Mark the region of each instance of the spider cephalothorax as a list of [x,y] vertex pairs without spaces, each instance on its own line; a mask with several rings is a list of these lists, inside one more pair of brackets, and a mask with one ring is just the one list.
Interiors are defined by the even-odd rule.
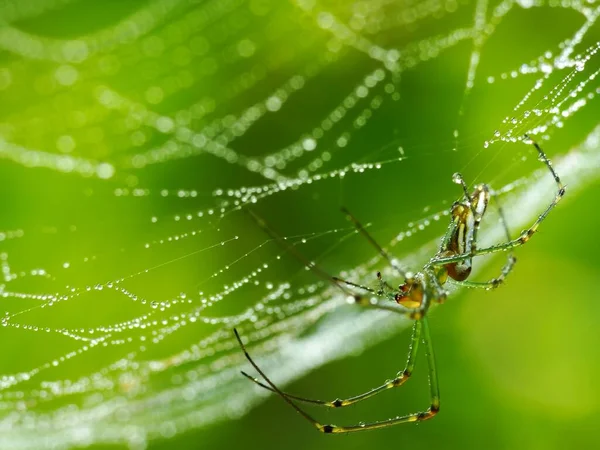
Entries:
[[409,308],[418,308],[423,304],[426,288],[425,274],[421,273],[417,273],[416,275],[408,274],[405,282],[398,287],[398,291],[395,295],[394,300],[399,304]]

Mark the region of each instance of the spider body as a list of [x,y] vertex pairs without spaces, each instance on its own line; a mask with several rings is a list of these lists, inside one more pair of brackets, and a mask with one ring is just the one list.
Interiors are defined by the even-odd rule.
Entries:
[[[282,392],[267,376],[249,355],[237,331],[233,330],[246,358],[263,379],[264,383],[242,371],[242,374],[261,387],[276,393],[319,431],[328,434],[355,432],[426,420],[435,416],[440,409],[440,397],[432,343],[426,315],[432,302],[442,303],[447,295],[444,285],[449,282],[474,288],[490,289],[499,286],[511,271],[516,261],[512,253],[513,249],[526,243],[538,229],[540,224],[563,197],[565,188],[544,152],[536,142],[525,136],[525,141],[535,147],[539,157],[553,177],[557,187],[556,196],[528,229],[522,231],[517,239],[512,239],[501,206],[495,204],[506,238],[505,242],[484,248],[477,248],[477,237],[480,225],[491,199],[495,200],[496,194],[485,184],[478,184],[471,193],[460,174],[453,175],[453,181],[463,187],[463,197],[452,205],[450,223],[435,255],[414,275],[397,266],[394,259],[371,237],[360,223],[347,210],[342,209],[364,236],[405,280],[398,288],[394,289],[377,273],[379,288],[375,290],[369,287],[329,275],[307,260],[265,225],[264,221],[253,216],[259,225],[317,275],[330,282],[357,305],[402,314],[414,321],[407,360],[404,369],[398,372],[394,378],[373,389],[352,397],[327,401],[309,399]],[[324,425],[316,420],[296,403],[301,402],[333,408],[345,407],[372,397],[384,391],[401,386],[409,379],[414,369],[420,342],[424,345],[429,374],[430,405],[422,411],[380,421],[349,426]],[[472,271],[473,259],[478,256],[505,251],[510,252],[499,276],[484,282],[467,281]],[[359,289],[372,295],[356,293],[353,289]]]
[[[441,258],[451,257],[459,255],[470,255],[475,249],[476,236],[479,225],[487,209],[490,197],[490,188],[484,184],[478,185],[470,195],[460,174],[454,174],[453,179],[456,183],[461,184],[465,192],[465,200],[454,202],[451,209],[451,220],[436,257]],[[438,291],[434,299],[437,303],[442,303],[446,297],[446,293],[442,289],[449,279],[459,282],[465,281],[472,272],[473,257],[468,257],[463,260],[429,267],[413,276],[408,276],[406,282],[400,285],[393,299],[399,304],[410,309],[418,309],[410,317],[416,320],[422,316],[421,306],[429,284],[437,285]],[[378,278],[381,284],[381,274],[378,272]]]
[[423,302],[423,298],[425,294],[425,289],[426,285],[423,278],[425,276],[421,273],[417,273],[414,278],[407,280],[401,285],[399,287],[394,299],[397,303],[408,308],[418,308]]

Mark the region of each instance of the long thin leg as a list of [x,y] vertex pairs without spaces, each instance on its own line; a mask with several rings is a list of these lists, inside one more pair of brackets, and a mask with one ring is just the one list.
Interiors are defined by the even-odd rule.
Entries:
[[430,402],[430,406],[427,410],[381,421],[350,426],[339,426],[327,424],[322,424],[311,417],[291,399],[280,390],[273,383],[250,357],[236,330],[234,330],[237,339],[247,359],[273,390],[279,395],[318,430],[324,433],[343,433],[363,431],[391,426],[403,423],[416,422],[426,420],[435,416],[440,408],[439,384],[437,378],[437,371],[435,365],[435,360],[429,327],[427,318],[421,319],[423,335],[423,342],[426,348],[426,356],[429,367]]
[[252,210],[244,208],[244,209],[261,228],[284,249],[294,256],[297,260],[303,264],[324,280],[330,282],[341,290],[345,295],[350,296],[352,295],[339,281],[346,282],[338,278],[331,276],[315,264],[307,260],[294,246],[289,244],[280,236],[266,224],[264,220],[253,212]]
[[307,413],[295,404],[290,398],[286,397],[284,393],[277,388],[266,375],[252,359],[248,353],[245,346],[242,341],[240,335],[234,327],[234,333],[237,340],[239,344],[243,351],[246,358],[254,368],[263,378],[278,395],[279,395],[299,413],[303,417],[308,421],[312,423],[319,431],[323,431],[323,426],[315,420]]
[[470,248],[475,250],[477,247],[477,237],[481,224],[482,219],[486,209],[490,197],[489,188],[486,184],[481,184],[477,186],[477,192],[479,196],[479,200],[476,207],[471,202],[471,206],[474,216],[474,221],[473,232],[471,237]]
[[[504,282],[505,279],[512,270],[516,262],[516,257],[511,249],[507,258],[507,261],[501,270],[501,275],[489,281],[494,288],[497,287]],[[511,241],[511,236],[503,209],[501,204],[497,197],[494,193],[490,193],[490,196],[495,205],[498,212],[500,222],[504,230],[507,241]]]
[[529,228],[521,232],[521,235],[515,239],[510,239],[506,242],[481,249],[477,249],[467,254],[456,255],[447,257],[438,257],[434,258],[428,263],[427,267],[442,265],[463,261],[476,256],[511,250],[529,241],[535,232],[537,232],[539,226],[548,215],[556,206],[564,196],[565,192],[565,187],[562,183],[559,176],[555,171],[550,160],[547,157],[544,152],[538,144],[525,135],[525,139],[535,147],[538,152],[539,158],[546,165],[553,177],[558,189],[557,193],[554,199],[538,217]]
[[423,271],[429,274],[429,278],[432,283],[433,293],[432,298],[438,303],[444,303],[447,297],[448,293],[441,283],[436,275],[433,271],[429,270],[425,271]]
[[382,279],[380,271],[377,274],[377,278],[381,287],[376,291],[372,288],[367,286],[355,283],[351,281],[346,280],[336,276],[331,277],[334,281],[345,284],[349,286],[357,288],[362,289],[370,293],[381,296],[384,295],[384,287],[391,291],[395,291],[387,282]]
[[510,254],[506,263],[503,267],[499,276],[496,277],[484,282],[460,281],[456,281],[452,280],[452,283],[455,284],[473,288],[478,288],[487,289],[496,288],[505,281],[505,279],[512,270],[513,267],[516,262],[516,258]]
[[[245,209],[260,227],[283,248],[286,250],[307,267],[324,280],[333,284],[342,291],[343,294],[350,298],[354,299],[354,302],[362,306],[373,307],[371,301],[362,295],[355,294],[346,289],[343,284],[353,285],[356,287],[361,288],[373,293],[373,290],[361,285],[352,283],[330,275],[315,264],[309,261],[293,246],[289,244],[266,224],[262,219],[249,209]],[[402,305],[396,305],[395,307],[375,306],[379,309],[383,309],[390,310],[394,312],[404,314],[413,319],[418,319],[425,314],[429,306],[428,296],[425,295],[421,306],[417,308],[408,308]]]
[[[489,188],[486,184],[481,184],[477,186],[473,194],[469,194],[468,187],[460,173],[455,173],[453,176],[453,181],[461,186],[464,192],[465,200],[472,212],[474,221],[473,232],[470,238],[469,248],[473,249],[476,248],[477,240],[477,234],[490,197]],[[478,198],[477,206],[471,201],[473,197]]]
[[369,287],[362,285],[349,281],[343,279],[335,276],[330,277],[335,281],[341,283],[357,288],[359,288],[369,292],[373,294],[376,294],[375,290]]
[[389,263],[402,277],[406,277],[406,272],[395,263],[394,260],[376,241],[366,230],[362,225],[350,211],[346,208],[342,206],[341,210],[354,224],[357,229],[379,253],[382,257],[386,259]]
[[[422,325],[420,321],[415,321],[412,331],[411,337],[411,341],[405,369],[397,373],[394,379],[388,381],[380,386],[362,394],[344,399],[336,399],[332,401],[324,401],[305,398],[286,393],[284,395],[295,400],[327,407],[335,408],[348,406],[374,396],[389,389],[401,386],[409,379],[412,374],[415,365],[419,342],[421,338],[421,331]],[[276,393],[276,391],[264,383],[242,371],[242,374],[261,387]]]
[[379,282],[379,289],[377,293],[379,296],[384,295],[385,289],[386,289],[391,292],[397,292],[397,290],[392,287],[387,281],[382,278],[381,272],[377,272],[377,278]]
[[354,303],[360,306],[373,309],[383,310],[403,315],[408,317],[412,320],[418,320],[427,314],[430,304],[429,295],[424,295],[421,306],[413,308],[407,307],[401,304],[394,303],[392,304],[384,304],[380,302],[375,298],[368,298],[359,296],[354,298]]
[[435,363],[435,359],[429,327],[427,318],[421,319],[423,331],[423,342],[425,345],[426,356],[429,368],[430,404],[429,408],[423,411],[393,418],[381,421],[351,426],[346,426],[324,425],[322,431],[325,433],[333,433],[337,434],[363,431],[382,428],[405,423],[417,422],[427,420],[435,416],[440,411],[440,404],[439,385],[437,377],[437,371]]
[[547,208],[538,218],[531,227],[525,230],[521,233],[520,237],[501,244],[494,245],[483,249],[477,249],[471,253],[458,255],[447,257],[442,257],[434,258],[428,263],[427,267],[450,264],[448,263],[459,262],[477,256],[511,250],[526,243],[537,230],[541,222],[546,218],[548,214],[558,203],[564,195],[564,186],[558,193],[553,201]]
[[465,198],[465,201],[469,203],[470,205],[470,194],[468,190],[468,187],[461,174],[459,173],[455,173],[452,178],[453,182],[460,185],[462,187]]

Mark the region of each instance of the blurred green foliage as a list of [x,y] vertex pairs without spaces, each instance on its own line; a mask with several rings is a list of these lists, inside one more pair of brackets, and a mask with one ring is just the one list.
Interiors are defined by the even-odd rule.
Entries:
[[[0,242],[15,273],[43,267],[54,279],[26,277],[6,285],[6,291],[39,294],[68,292],[64,286],[81,289],[82,295],[43,310],[37,298],[0,298],[0,310],[15,315],[10,322],[55,330],[81,329],[125,321],[148,312],[150,303],[175,298],[181,293],[216,292],[222,284],[241,276],[278,252],[275,245],[245,257],[227,275],[211,276],[264,241],[262,231],[245,215],[235,211],[221,218],[196,219],[196,212],[221,207],[214,191],[266,184],[269,180],[243,162],[231,164],[185,134],[211,130],[238,156],[259,159],[295,142],[316,139],[317,145],[279,171],[294,178],[316,158],[313,173],[323,173],[355,163],[373,163],[406,157],[375,170],[302,186],[259,201],[253,208],[285,237],[348,226],[338,207],[348,206],[384,244],[428,211],[444,211],[460,194],[450,175],[459,170],[469,183],[488,182],[498,188],[540,167],[529,147],[519,143],[483,145],[535,83],[534,75],[499,78],[557,47],[584,24],[581,5],[515,6],[493,29],[482,48],[473,90],[464,91],[474,41],[468,38],[443,50],[434,40],[473,27],[475,4],[464,2],[289,2],[271,0],[186,2],[172,1],[26,1],[0,4],[0,195],[2,199],[0,230],[24,230],[24,237]],[[441,413],[432,421],[355,435],[322,437],[273,394],[245,416],[151,442],[150,448],[349,449],[365,447],[527,449],[594,448],[600,446],[598,432],[600,352],[595,281],[600,277],[596,256],[598,185],[592,185],[576,197],[568,196],[542,226],[539,235],[516,253],[519,261],[507,284],[492,292],[468,290],[453,296],[430,316],[442,393]],[[407,330],[357,356],[329,363],[285,388],[299,395],[323,399],[356,395],[388,379],[403,367],[409,338]],[[62,334],[38,332],[21,328],[2,328],[0,374],[12,374],[41,366],[82,346]],[[348,424],[381,419],[422,409],[428,402],[423,357],[408,385],[344,411],[314,411],[325,423]],[[41,380],[77,380],[138,349],[139,329],[124,334],[135,341],[84,353],[18,386],[17,392],[35,392]],[[371,258],[373,250],[359,238],[341,239],[336,234],[302,250],[334,274]],[[552,128],[543,144],[550,158],[579,143],[598,124],[597,99],[559,128]],[[200,323],[147,348],[142,359],[164,361],[213,330]],[[275,107],[247,127],[234,123],[249,107],[281,93],[278,88],[295,76],[303,76],[302,86],[288,93],[280,109]],[[386,79],[357,98],[358,106],[328,129],[322,121],[379,68]],[[364,16],[373,20],[347,28],[369,40],[370,50],[330,32],[324,10],[345,24]],[[237,314],[254,302],[252,290],[232,295],[209,311],[215,316]],[[311,281],[312,273],[298,273],[298,264],[290,258],[275,265],[270,280]],[[443,232],[444,223],[409,238],[394,250],[402,257]],[[127,276],[126,289],[147,300],[146,305],[92,286]],[[373,47],[399,50],[403,70],[395,74],[374,56]],[[35,412],[86,402],[83,395],[33,406]],[[176,369],[150,381],[148,389],[159,392],[172,386]],[[598,25],[587,31],[578,52],[599,40]],[[163,246],[158,241],[194,231],[199,235]],[[551,76],[542,90],[544,95],[562,80],[564,73]],[[484,279],[496,273],[501,257],[478,276]],[[198,155],[169,159],[169,154],[198,150]],[[181,302],[163,315],[185,312],[188,306]],[[486,15],[491,18],[499,2],[490,2]],[[112,392],[128,391],[124,381]],[[38,167],[49,155],[60,157]],[[222,248],[203,250],[226,240]],[[163,155],[152,161],[148,151]],[[550,201],[553,193],[539,193]],[[259,389],[249,383],[241,389]]]

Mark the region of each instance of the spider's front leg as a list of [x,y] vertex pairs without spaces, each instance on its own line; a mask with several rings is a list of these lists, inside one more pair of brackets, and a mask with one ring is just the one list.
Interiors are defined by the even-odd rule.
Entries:
[[[528,143],[532,145],[538,151],[538,159],[544,163],[553,178],[557,191],[553,200],[547,205],[545,209],[536,219],[530,227],[522,231],[519,237],[515,239],[511,239],[507,229],[503,214],[501,209],[499,209],[502,221],[504,225],[507,236],[507,241],[503,243],[494,245],[480,249],[474,246],[468,251],[448,255],[440,253],[428,263],[428,267],[437,266],[447,266],[464,261],[471,261],[473,257],[488,254],[504,251],[509,251],[528,242],[531,238],[538,230],[540,225],[563,198],[565,194],[565,186],[554,169],[552,163],[539,145],[526,134],[523,139]],[[510,255],[509,260],[503,271],[508,273],[516,260]]]
[[[448,276],[454,283],[466,286],[489,289],[499,286],[511,271],[516,261],[515,257],[510,253],[500,275],[485,282],[478,282],[466,281],[472,270],[472,259],[480,252],[477,248],[477,237],[481,222],[486,211],[491,198],[495,198],[487,184],[478,184],[470,195],[461,174],[454,174],[453,180],[462,185],[465,195],[465,200],[454,204],[452,208],[452,219],[436,256],[426,265],[426,269],[431,270],[437,273],[440,284],[444,284]],[[497,204],[498,214],[508,240],[510,240],[510,233],[507,226],[502,208]]]

